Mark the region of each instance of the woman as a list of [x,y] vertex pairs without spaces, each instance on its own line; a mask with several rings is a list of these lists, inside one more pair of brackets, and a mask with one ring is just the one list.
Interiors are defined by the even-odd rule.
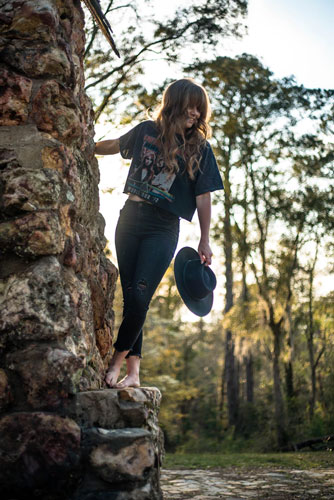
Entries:
[[[97,142],[95,153],[101,155],[121,153],[122,157],[132,161],[124,190],[129,196],[120,214],[115,237],[116,249],[124,302],[123,317],[111,362],[105,378],[107,385],[114,388],[136,387],[140,385],[139,373],[142,342],[142,329],[151,299],[173,257],[178,241],[180,216],[190,221],[197,208],[201,233],[198,250],[202,263],[210,266],[212,253],[209,243],[209,233],[211,214],[210,192],[223,187],[212,150],[206,139],[209,135],[210,106],[206,90],[191,79],[181,79],[170,84],[165,91],[155,120],[144,121],[118,139]],[[125,359],[128,373],[121,381],[117,382],[122,364]]]

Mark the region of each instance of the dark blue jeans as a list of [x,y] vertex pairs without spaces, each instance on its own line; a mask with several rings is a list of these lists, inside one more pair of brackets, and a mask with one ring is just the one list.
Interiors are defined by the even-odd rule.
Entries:
[[117,351],[124,351],[129,350],[127,357],[131,355],[141,356],[142,340],[142,330],[151,299],[173,257],[177,245],[179,232],[179,218],[171,213],[147,203],[127,200],[121,212],[116,229],[115,238],[117,257],[124,302],[123,319],[119,329],[117,341],[114,346]]

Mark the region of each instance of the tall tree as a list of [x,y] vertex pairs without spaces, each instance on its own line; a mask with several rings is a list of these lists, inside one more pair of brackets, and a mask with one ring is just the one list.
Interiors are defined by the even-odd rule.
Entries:
[[[332,156],[324,138],[316,139],[320,127],[324,130],[329,107],[327,98],[333,98],[333,92],[307,89],[296,85],[292,77],[279,81],[274,79],[270,71],[255,58],[245,54],[235,59],[219,57],[208,63],[197,63],[196,71],[213,98],[214,122],[213,129],[217,155],[223,170],[226,186],[223,200],[225,208],[224,220],[218,222],[217,232],[224,235],[223,245],[232,247],[226,227],[230,226],[231,206],[236,206],[237,193],[245,187],[245,178],[249,180],[248,194],[252,208],[253,235],[248,244],[252,250],[249,254],[248,262],[254,274],[260,294],[266,306],[267,323],[272,333],[272,363],[274,387],[275,415],[278,445],[283,447],[287,438],[280,366],[286,318],[292,295],[292,284],[298,261],[298,253],[301,247],[303,230],[310,222],[307,210],[310,206],[310,190],[300,185],[296,175],[297,160],[323,164],[326,169]],[[297,118],[317,120],[318,128],[315,133],[301,135]],[[233,256],[225,251],[226,285],[230,298],[233,285],[230,280]],[[268,248],[272,230],[278,230],[277,251]],[[290,179],[295,178],[298,187],[287,190],[284,184]],[[317,147],[311,156],[307,149],[312,141]],[[232,196],[229,180],[232,176],[236,186]],[[243,178],[239,171],[242,165],[248,174]],[[317,201],[325,195],[319,192],[315,197]],[[324,211],[318,211],[319,223]],[[220,230],[222,221],[224,230]]]

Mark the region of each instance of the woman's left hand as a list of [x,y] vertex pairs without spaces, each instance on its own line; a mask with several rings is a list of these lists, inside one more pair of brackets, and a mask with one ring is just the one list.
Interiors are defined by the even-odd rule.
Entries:
[[200,256],[202,265],[204,262],[206,266],[211,265],[212,257],[213,254],[210,246],[208,241],[204,241],[200,240],[198,247],[198,252]]

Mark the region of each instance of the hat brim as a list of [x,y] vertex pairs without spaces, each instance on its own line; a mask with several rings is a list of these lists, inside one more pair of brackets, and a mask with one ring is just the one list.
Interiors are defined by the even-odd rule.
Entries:
[[197,300],[189,295],[184,284],[183,273],[184,266],[187,261],[192,260],[201,259],[198,253],[193,249],[189,247],[183,247],[178,253],[175,258],[174,263],[174,274],[177,288],[182,299],[185,304],[191,312],[198,316],[202,317],[208,314],[211,310],[213,303],[213,292],[210,292],[205,298]]

